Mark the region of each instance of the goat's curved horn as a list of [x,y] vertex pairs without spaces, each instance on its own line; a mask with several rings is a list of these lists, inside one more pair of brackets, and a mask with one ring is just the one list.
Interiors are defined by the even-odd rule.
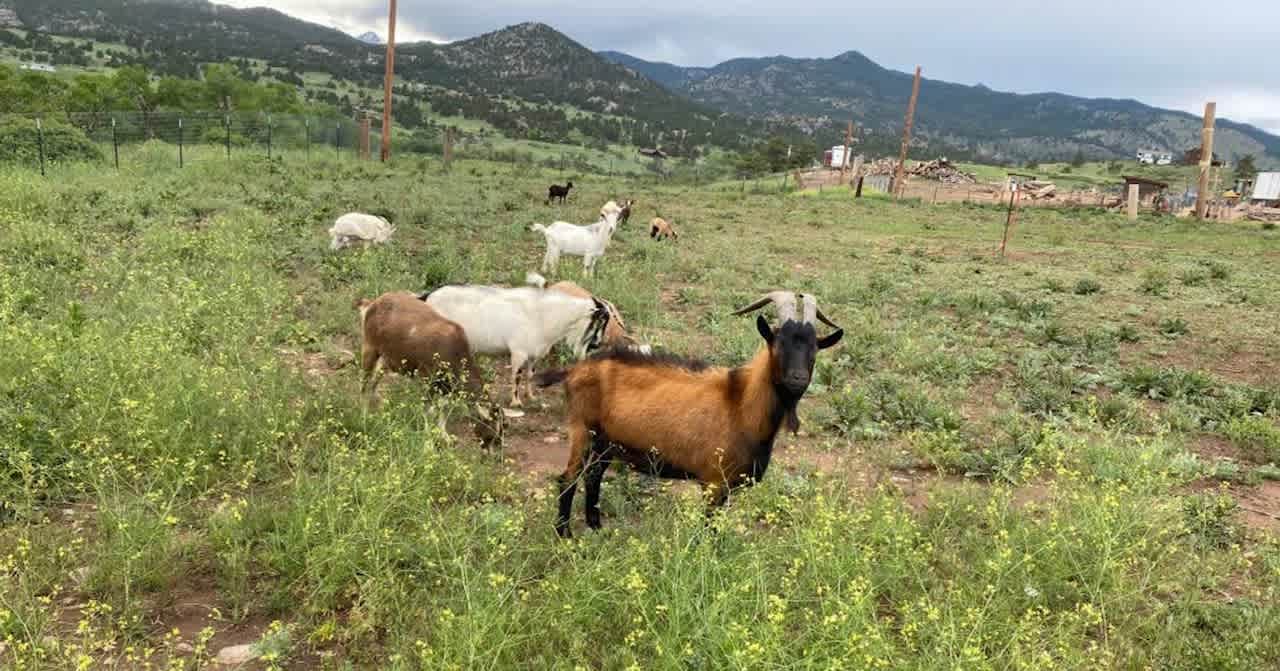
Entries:
[[816,316],[818,320],[829,327],[837,329],[843,328],[833,322],[828,318],[824,315],[820,308],[815,308]]
[[781,321],[794,320],[796,309],[796,297],[794,293],[783,291],[773,291],[765,295],[750,305],[732,313],[734,316],[746,314],[758,310],[771,303],[775,304]]

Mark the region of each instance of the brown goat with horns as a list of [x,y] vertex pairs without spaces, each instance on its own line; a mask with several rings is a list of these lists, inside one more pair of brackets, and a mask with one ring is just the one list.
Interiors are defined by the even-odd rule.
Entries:
[[[762,314],[757,316],[757,328],[766,345],[748,363],[733,369],[710,367],[702,363],[614,348],[571,367],[542,373],[535,380],[542,388],[563,383],[566,389],[570,458],[561,480],[556,529],[561,537],[571,536],[569,518],[579,477],[585,472],[585,516],[588,527],[600,528],[599,494],[603,474],[613,460],[619,460],[640,471],[662,478],[697,479],[703,486],[712,509],[723,504],[731,489],[761,479],[769,464],[776,435],[784,423],[792,432],[800,428],[795,408],[809,386],[817,351],[837,344],[844,332],[821,313],[813,296],[775,291],[733,314],[742,315],[774,303],[781,323],[775,331]],[[837,330],[818,339],[814,319]]]

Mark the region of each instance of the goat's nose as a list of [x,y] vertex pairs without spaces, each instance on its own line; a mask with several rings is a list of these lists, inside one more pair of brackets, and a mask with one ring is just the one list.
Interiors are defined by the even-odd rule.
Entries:
[[786,379],[787,384],[794,386],[806,385],[809,381],[809,376],[803,372],[795,371],[787,374]]

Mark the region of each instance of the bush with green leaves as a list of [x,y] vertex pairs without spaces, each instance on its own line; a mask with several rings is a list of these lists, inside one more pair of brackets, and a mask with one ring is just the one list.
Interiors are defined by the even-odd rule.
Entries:
[[1222,433],[1235,445],[1257,462],[1270,462],[1280,464],[1280,426],[1274,418],[1250,414],[1229,419],[1221,428]]
[[1078,280],[1073,287],[1073,292],[1077,295],[1085,296],[1097,294],[1102,290],[1102,286],[1100,282],[1094,278],[1090,277],[1086,277]]
[[44,160],[48,163],[61,163],[102,160],[103,156],[99,148],[79,128],[56,121],[43,121],[39,130],[35,120],[17,116],[6,116],[0,123],[0,161],[35,167],[39,163],[42,143]]

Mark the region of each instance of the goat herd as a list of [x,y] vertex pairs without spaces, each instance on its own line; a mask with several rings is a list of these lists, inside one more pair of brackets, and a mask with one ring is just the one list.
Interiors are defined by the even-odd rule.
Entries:
[[[487,400],[473,357],[480,354],[510,357],[512,406],[521,406],[521,395],[530,396],[534,387],[565,387],[570,457],[560,479],[556,533],[569,538],[571,506],[580,480],[585,486],[585,517],[588,528],[600,528],[599,496],[603,474],[614,460],[656,477],[698,480],[713,508],[722,505],[733,488],[759,480],[766,472],[779,428],[798,430],[797,404],[810,384],[817,351],[838,344],[844,332],[822,313],[813,295],[775,290],[732,314],[743,315],[773,305],[780,321],[776,329],[760,314],[755,323],[764,344],[750,361],[736,368],[712,367],[703,362],[654,352],[630,338],[614,305],[567,281],[548,286],[541,275],[529,273],[526,286],[446,285],[422,293],[396,292],[357,301],[362,326],[362,391],[372,399],[384,369],[421,376],[436,389],[458,391],[476,402],[476,431],[484,445],[499,442],[503,415]],[[542,272],[552,272],[561,254],[582,256],[588,277],[620,225],[627,222],[634,202],[608,202],[596,224],[581,226],[560,222],[532,227],[547,238]],[[577,364],[533,375],[533,364],[561,341],[572,348]],[[651,238],[676,237],[667,222],[656,218],[650,225]],[[547,203],[565,198],[573,185],[549,187]],[[383,220],[368,224],[385,241],[392,228]],[[836,330],[819,338],[815,320]],[[340,248],[338,226],[334,224],[334,248]]]

